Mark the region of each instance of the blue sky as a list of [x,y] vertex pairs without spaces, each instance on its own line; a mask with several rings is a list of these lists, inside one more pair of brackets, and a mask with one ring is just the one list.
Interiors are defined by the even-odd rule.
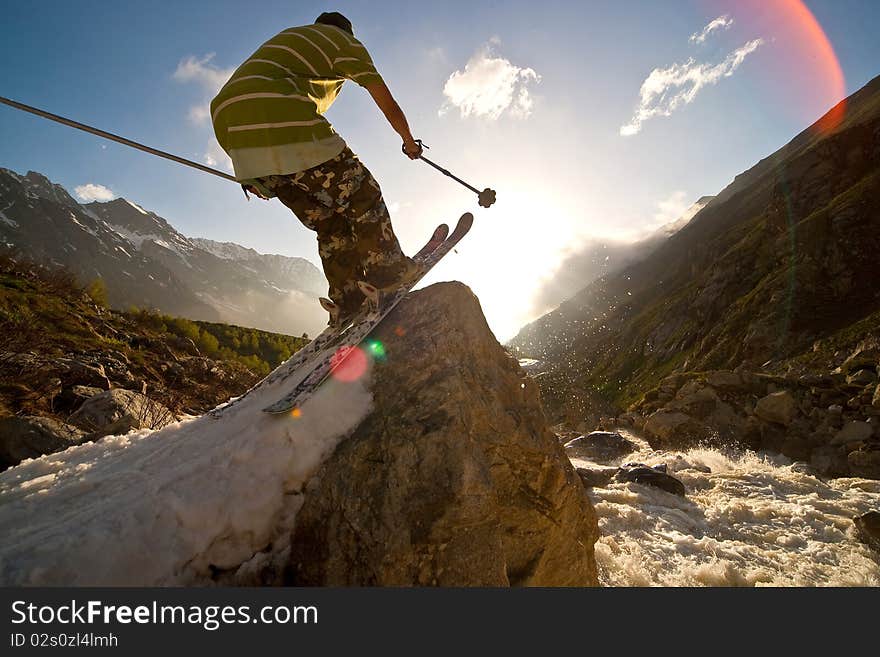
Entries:
[[[541,280],[552,276],[563,254],[594,236],[634,236],[645,232],[704,194],[715,194],[736,175],[789,140],[829,108],[834,93],[804,36],[762,14],[757,0],[716,0],[580,2],[317,2],[153,1],[6,2],[0,34],[4,73],[1,94],[200,161],[211,151],[211,125],[193,119],[194,108],[204,108],[213,94],[210,86],[278,30],[312,21],[321,11],[338,9],[349,17],[409,119],[415,135],[433,146],[428,155],[479,187],[491,186],[500,193],[497,206],[478,213],[474,233],[432,279],[459,278],[474,287],[498,336],[505,339],[540,310],[530,300]],[[236,185],[0,106],[0,165],[17,171],[38,170],[71,190],[86,184],[100,185],[160,214],[187,235],[238,242],[262,251],[302,256],[318,262],[314,237],[278,203],[246,202]],[[349,83],[327,116],[381,183],[405,251],[415,251],[439,221],[451,222],[464,210],[476,210],[475,196],[399,153],[399,141],[364,91]],[[833,46],[849,94],[880,73],[880,2],[812,0],[806,2]],[[621,136],[639,106],[640,90],[652,72],[663,93],[643,104],[645,117],[637,134]],[[692,39],[719,17],[726,17],[700,42]],[[191,57],[190,76],[174,74]],[[692,81],[676,88],[675,78]],[[691,90],[689,102],[677,92]]]

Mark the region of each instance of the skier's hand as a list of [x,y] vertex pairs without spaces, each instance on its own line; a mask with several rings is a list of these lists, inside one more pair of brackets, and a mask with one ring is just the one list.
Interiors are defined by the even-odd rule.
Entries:
[[412,160],[418,159],[422,155],[423,149],[422,145],[414,139],[409,139],[404,141],[403,146],[403,152]]

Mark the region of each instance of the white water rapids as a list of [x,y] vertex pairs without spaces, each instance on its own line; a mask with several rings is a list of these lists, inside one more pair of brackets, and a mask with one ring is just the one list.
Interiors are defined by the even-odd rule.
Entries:
[[[600,537],[595,547],[601,583],[606,586],[880,586],[880,556],[859,540],[852,517],[880,507],[880,481],[852,478],[824,480],[801,472],[785,458],[751,453],[726,454],[710,449],[695,449],[685,452],[654,451],[636,436],[621,430],[622,435],[642,446],[638,451],[604,465],[636,460],[648,464],[667,463],[669,473],[682,481],[688,490],[686,500],[650,486],[632,483],[613,483],[603,488],[588,489],[599,518]],[[593,462],[571,459],[576,466],[595,467]]]

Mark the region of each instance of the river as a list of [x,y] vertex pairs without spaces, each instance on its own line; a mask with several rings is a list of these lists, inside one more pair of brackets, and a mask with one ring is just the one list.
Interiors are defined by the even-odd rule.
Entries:
[[[595,547],[601,583],[606,586],[880,586],[880,556],[859,540],[852,517],[880,507],[880,481],[852,478],[824,480],[807,473],[784,457],[751,453],[725,453],[711,449],[695,449],[685,452],[655,451],[637,437],[624,431],[623,435],[641,446],[638,451],[605,465],[629,461],[667,464],[668,472],[682,481],[688,490],[686,499],[637,483],[612,483],[608,487],[588,489],[599,518],[601,536]],[[596,465],[581,459],[571,459],[575,465],[588,467]]]

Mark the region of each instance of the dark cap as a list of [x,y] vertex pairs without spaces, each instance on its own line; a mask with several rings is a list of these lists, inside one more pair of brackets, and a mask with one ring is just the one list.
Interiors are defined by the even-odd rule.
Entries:
[[315,23],[330,25],[337,27],[347,32],[353,36],[353,28],[351,22],[339,12],[323,12],[315,21]]

